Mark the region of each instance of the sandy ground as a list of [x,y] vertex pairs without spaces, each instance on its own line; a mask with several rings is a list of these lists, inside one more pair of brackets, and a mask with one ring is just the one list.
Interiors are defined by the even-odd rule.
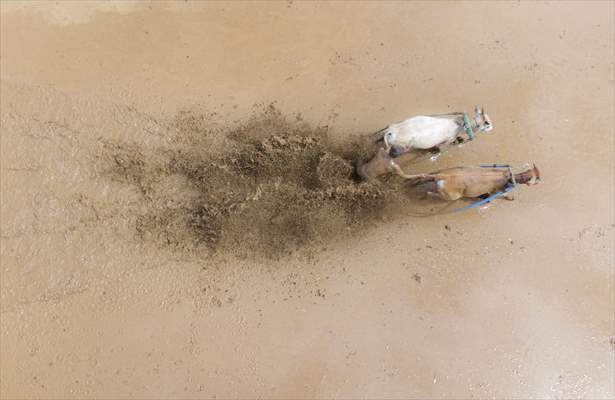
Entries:
[[[1,358],[0,393],[3,398],[475,398],[611,398],[615,397],[614,200],[614,2],[590,2],[194,3],[3,2],[1,16]],[[482,103],[495,125],[494,132],[422,169],[487,162],[537,163],[544,177],[540,186],[520,188],[515,201],[460,214],[415,218],[402,214],[371,220],[359,230],[345,229],[290,255],[266,258],[224,249],[213,254],[170,247],[135,234],[135,222],[143,207],[170,207],[184,195],[173,180],[163,180],[155,193],[165,193],[163,206],[143,197],[150,193],[100,174],[101,143],[123,143],[143,155],[146,163],[177,139],[177,119],[189,114],[192,134],[215,128],[220,134],[235,129],[272,102],[287,119],[299,118],[342,139],[365,134],[412,115],[470,109]],[[156,168],[143,170],[156,177]]]

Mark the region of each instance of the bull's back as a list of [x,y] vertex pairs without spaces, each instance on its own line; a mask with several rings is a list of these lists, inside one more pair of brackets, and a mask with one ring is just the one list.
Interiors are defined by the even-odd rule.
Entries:
[[507,170],[472,167],[458,167],[440,171],[436,174],[437,178],[441,183],[439,185],[442,191],[446,192],[447,198],[452,199],[463,197],[475,198],[485,194],[493,194],[503,189],[506,185],[508,181],[508,174]]
[[464,195],[467,197],[477,197],[486,194],[493,194],[504,189],[508,181],[508,171],[500,169],[472,168],[473,171],[465,176],[465,183],[466,187]]
[[454,120],[445,118],[438,118],[423,116],[418,116],[406,120],[400,123],[391,125],[388,130],[394,134],[394,139],[391,144],[405,147],[405,148],[428,149],[439,145],[445,142],[452,141],[456,136],[458,129],[458,125]]

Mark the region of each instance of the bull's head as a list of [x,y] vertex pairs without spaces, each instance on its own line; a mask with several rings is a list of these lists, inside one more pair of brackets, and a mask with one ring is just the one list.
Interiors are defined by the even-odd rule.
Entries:
[[481,131],[488,132],[492,130],[493,128],[490,118],[484,111],[482,107],[476,105],[475,110],[476,115],[474,119],[477,127]]
[[514,175],[518,183],[525,184],[529,186],[531,185],[535,185],[539,183],[541,179],[540,172],[536,165],[534,163],[530,168],[530,164],[526,164],[522,167],[524,172]]
[[541,179],[540,175],[540,171],[538,169],[534,163],[531,172],[531,178],[529,182],[528,181],[528,185],[536,185]]

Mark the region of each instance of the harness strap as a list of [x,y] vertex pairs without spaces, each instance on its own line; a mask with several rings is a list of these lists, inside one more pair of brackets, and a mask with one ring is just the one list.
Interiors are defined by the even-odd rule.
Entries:
[[462,125],[464,130],[467,134],[469,138],[469,140],[473,140],[475,137],[475,135],[471,127],[471,125],[468,114],[465,112],[450,112],[452,113],[434,114],[428,115],[431,117],[436,117],[457,116],[455,117],[461,116],[462,118]]
[[469,140],[473,140],[475,136],[473,130],[472,130],[468,115],[467,113],[463,113],[463,127],[467,134],[468,134]]
[[515,187],[517,184],[516,179],[514,173],[512,169],[513,168],[509,166],[509,168],[508,168],[512,182],[513,187]]
[[492,195],[485,199],[483,199],[468,205],[451,211],[452,213],[459,212],[471,209],[482,205],[488,203],[493,200],[504,195],[509,192],[515,189],[516,185],[512,184],[507,186],[503,190]]
[[513,170],[513,167],[509,164],[482,164],[478,166],[481,168],[489,168],[506,169],[508,170],[510,174],[510,178],[513,186],[516,186],[517,184]]
[[449,112],[451,113],[433,114],[429,115],[430,117],[434,117],[451,116],[461,116],[465,113],[459,112]]
[[482,164],[478,166],[481,168],[504,168],[509,169],[513,167],[509,164]]

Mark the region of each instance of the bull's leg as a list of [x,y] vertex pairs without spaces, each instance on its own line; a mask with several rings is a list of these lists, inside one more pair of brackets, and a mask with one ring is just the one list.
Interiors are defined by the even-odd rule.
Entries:
[[398,164],[391,160],[390,162],[390,166],[391,172],[393,172],[399,176],[405,179],[410,179],[414,178],[423,177],[427,175],[425,174],[418,174],[412,175],[406,174]]
[[449,182],[448,186],[445,180],[440,179],[436,181],[437,187],[438,189],[438,193],[444,200],[453,201],[457,200],[463,197],[463,193],[464,189],[460,188],[451,187]]
[[434,195],[439,197],[438,192],[437,186],[435,181],[431,181],[427,182],[421,183],[412,188],[413,193],[415,193],[420,196],[419,199],[425,199],[429,197]]
[[502,198],[508,201],[514,201],[515,199],[514,194],[512,193],[507,193],[506,195],[502,196]]
[[415,160],[420,156],[416,154],[419,154],[417,150],[411,150],[413,151],[407,150],[409,151],[405,151],[401,154],[395,157],[395,161],[400,164],[409,163],[411,163],[415,161]]
[[441,149],[437,146],[427,149],[427,151],[432,154],[430,158],[431,161],[436,161],[439,157],[441,154]]
[[411,175],[406,174],[398,164],[392,161],[390,163],[390,168],[394,173],[403,178],[407,179],[411,177]]
[[459,136],[458,136],[450,143],[453,145],[462,145],[466,143],[468,141]]
[[462,193],[461,192],[453,191],[452,192],[446,191],[444,195],[442,191],[439,191],[439,193],[445,200],[454,201],[458,200],[463,197]]

